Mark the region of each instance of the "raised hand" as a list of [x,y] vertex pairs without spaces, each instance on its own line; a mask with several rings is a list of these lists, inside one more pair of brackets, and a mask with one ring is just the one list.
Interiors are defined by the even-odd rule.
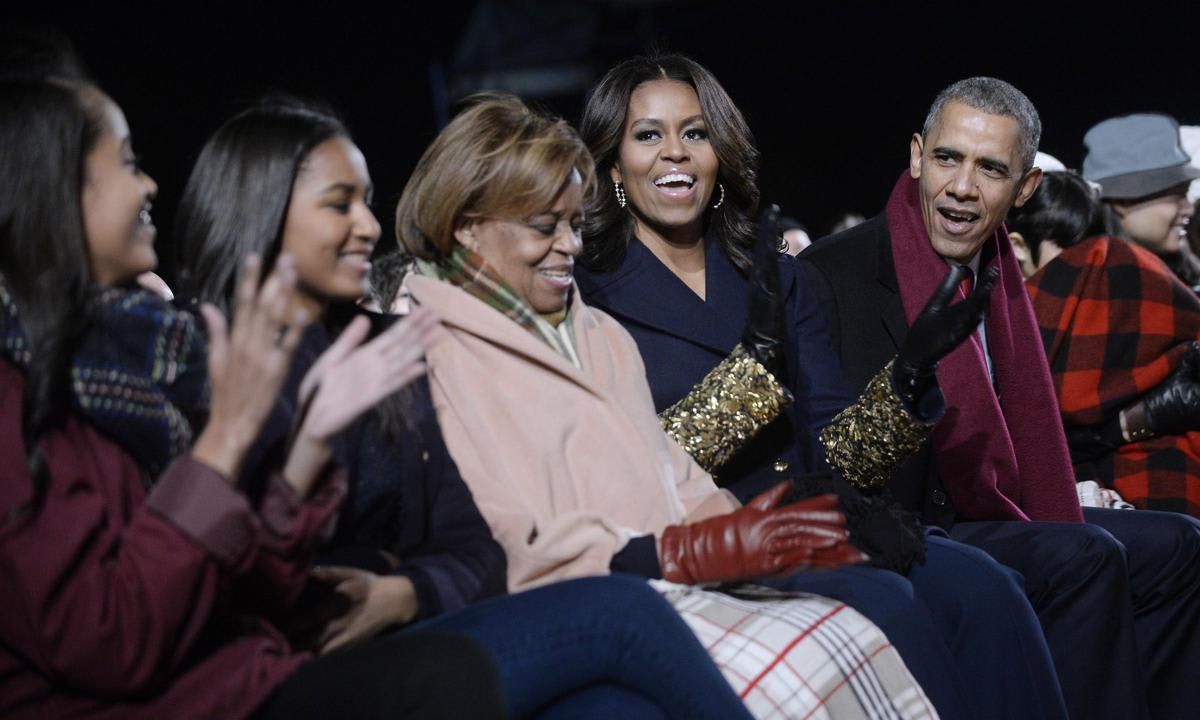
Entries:
[[908,403],[915,402],[935,381],[935,372],[939,361],[970,336],[977,328],[987,306],[990,294],[1000,271],[993,266],[981,274],[969,297],[958,303],[949,303],[969,269],[956,265],[951,267],[945,278],[911,326],[893,365],[893,379],[895,388]]
[[778,265],[779,228],[779,208],[773,205],[763,211],[759,224],[750,279],[748,319],[743,331],[742,342],[757,361],[779,378],[785,355],[781,347],[784,336],[784,312]]
[[686,584],[732,581],[784,574],[813,567],[832,567],[865,561],[863,554],[849,544],[844,515],[837,508],[836,495],[823,495],[783,507],[777,507],[790,490],[790,482],[784,481],[756,497],[744,507],[730,513],[688,525],[669,526],[663,531],[660,542],[661,565],[665,579]]
[[260,286],[261,261],[253,254],[246,259],[237,285],[231,328],[218,308],[206,304],[201,307],[209,338],[208,367],[211,389],[209,420],[192,451],[193,456],[211,466],[231,481],[236,478],[245,455],[275,403],[303,329],[310,320],[303,310],[295,310],[296,276],[292,259],[286,254],[279,257],[271,274]]
[[442,330],[436,317],[428,309],[418,308],[403,320],[399,320],[372,341],[362,344],[370,326],[363,316],[353,319],[332,346],[321,355],[302,381],[299,394],[301,411],[284,474],[297,492],[305,494],[319,471],[332,437],[343,430],[360,415],[425,372],[424,351],[441,336]]

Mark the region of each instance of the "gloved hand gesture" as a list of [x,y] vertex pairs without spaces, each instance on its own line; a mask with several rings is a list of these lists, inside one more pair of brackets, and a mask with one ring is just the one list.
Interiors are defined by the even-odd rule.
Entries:
[[904,400],[912,404],[935,382],[935,372],[940,360],[971,335],[977,327],[987,306],[990,292],[999,274],[998,268],[992,267],[981,274],[970,295],[962,302],[949,304],[969,269],[956,265],[951,267],[945,278],[911,326],[893,365],[893,384]]
[[865,561],[863,554],[849,544],[844,515],[839,511],[835,494],[823,495],[783,507],[776,507],[788,493],[791,483],[784,480],[736,511],[689,525],[676,525],[665,528],[660,541],[660,556],[664,579],[686,584],[743,580],[758,577],[779,575],[812,567],[830,568]]
[[784,338],[784,313],[778,266],[779,224],[779,208],[773,205],[764,210],[760,219],[751,272],[747,322],[743,331],[742,342],[754,358],[776,377],[780,377],[783,364],[784,354],[781,346]]
[[1188,347],[1180,364],[1170,376],[1144,396],[1146,424],[1155,435],[1182,433],[1191,430],[1200,429],[1200,343],[1193,341]]

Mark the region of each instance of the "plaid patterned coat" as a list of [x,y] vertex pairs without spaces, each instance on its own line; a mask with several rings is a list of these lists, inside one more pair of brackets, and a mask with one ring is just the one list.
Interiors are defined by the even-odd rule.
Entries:
[[[1117,413],[1164,380],[1178,365],[1188,342],[1200,338],[1200,300],[1152,253],[1115,238],[1095,237],[1067,249],[1027,282],[1066,427],[1093,425],[1111,421]],[[1169,435],[1123,445],[1111,453],[1088,462],[1075,462],[1078,480],[1095,480],[1116,490],[1138,508],[1178,511],[1200,517],[1200,433],[1190,432],[1185,435]]]

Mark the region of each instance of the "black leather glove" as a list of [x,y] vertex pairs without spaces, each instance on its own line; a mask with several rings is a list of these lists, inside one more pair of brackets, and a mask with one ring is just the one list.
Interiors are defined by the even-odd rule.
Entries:
[[903,401],[912,408],[936,382],[935,371],[941,359],[970,336],[976,330],[986,308],[991,290],[999,274],[998,268],[992,267],[982,273],[975,284],[971,295],[961,302],[949,304],[969,269],[955,264],[911,326],[893,365],[893,385]]
[[831,492],[837,495],[839,507],[845,516],[851,544],[870,557],[868,562],[871,566],[892,570],[906,576],[914,563],[924,563],[926,554],[925,536],[917,516],[901,508],[891,497],[886,489],[868,495],[861,492],[838,474],[827,471],[800,474],[794,481],[794,487],[784,502],[790,503]]
[[1166,380],[1145,394],[1144,399],[1146,424],[1155,435],[1177,434],[1192,430],[1200,429],[1200,344],[1193,340],[1188,347],[1179,366]]
[[1073,466],[1095,461],[1110,454],[1126,442],[1121,435],[1118,416],[1114,417],[1108,421],[1094,425],[1080,426],[1067,425],[1064,428]]
[[778,206],[772,205],[764,210],[760,219],[751,272],[747,322],[743,331],[742,342],[753,357],[779,379],[783,366],[784,312],[778,265],[779,221],[780,212]]

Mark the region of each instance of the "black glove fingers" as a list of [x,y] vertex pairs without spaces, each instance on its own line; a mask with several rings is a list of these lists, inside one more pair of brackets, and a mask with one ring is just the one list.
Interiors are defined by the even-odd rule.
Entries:
[[968,270],[962,266],[953,265],[923,310],[924,313],[938,313],[948,304]]
[[758,241],[756,249],[756,261],[768,253],[777,254],[779,245],[779,224],[780,208],[773,204],[762,211],[759,224]]
[[782,371],[780,345],[784,337],[784,315],[776,235],[778,231],[778,207],[772,206],[762,212],[759,225],[758,244],[754,251],[754,265],[751,272],[748,304],[749,314],[742,336],[742,342],[752,357],[778,377]]
[[986,303],[1000,275],[1000,271],[997,266],[993,266],[986,269],[980,276],[975,284],[972,294],[972,299],[978,297],[982,303]]

